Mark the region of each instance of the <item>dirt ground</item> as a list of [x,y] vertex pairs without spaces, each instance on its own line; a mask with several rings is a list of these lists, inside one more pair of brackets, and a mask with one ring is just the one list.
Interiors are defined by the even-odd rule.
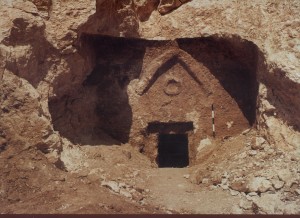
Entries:
[[[237,199],[231,199],[231,195],[219,190],[203,190],[197,185],[193,184],[183,176],[189,173],[189,168],[177,169],[173,168],[165,168],[163,169],[149,169],[144,172],[147,176],[142,178],[138,176],[130,181],[138,194],[135,201],[131,199],[121,195],[101,186],[99,181],[92,182],[86,177],[78,175],[65,175],[61,180],[55,181],[44,190],[36,193],[28,193],[25,198],[19,199],[2,204],[0,213],[73,213],[77,214],[104,213],[230,213],[231,206],[237,203]],[[219,207],[215,207],[217,198],[218,202]],[[134,202],[137,200],[143,200],[143,203],[139,202]]]
[[[59,169],[48,162],[45,155],[33,148],[22,151],[15,155],[15,149],[9,148],[0,153],[1,166],[5,166],[1,170],[1,195],[0,210],[1,214],[19,213],[82,214],[97,214],[120,213],[129,214],[142,213],[153,214],[157,213],[203,214],[261,213],[252,209],[253,205],[245,207],[243,202],[247,202],[248,191],[236,190],[225,185],[224,179],[230,181],[231,173],[238,172],[239,167],[249,166],[249,160],[252,156],[242,158],[243,164],[239,163],[237,157],[251,150],[246,144],[255,137],[255,130],[248,133],[217,142],[201,154],[196,165],[184,168],[157,168],[155,163],[151,163],[145,156],[129,145],[115,146],[81,146],[76,147],[66,146],[61,156],[64,164],[63,169]],[[293,209],[284,213],[299,213],[299,199],[297,198],[285,202],[297,202],[293,205]],[[245,175],[251,174],[250,168]],[[264,163],[267,167],[266,157]],[[255,158],[251,161],[255,164]],[[220,176],[219,180],[214,178]]]
[[159,205],[169,210],[174,210],[181,213],[196,214],[200,213],[203,214],[216,214],[223,213],[227,214],[231,213],[231,209],[233,205],[238,204],[239,200],[238,197],[233,197],[228,193],[224,192],[220,190],[213,190],[205,189],[201,188],[197,185],[191,183],[183,176],[187,176],[189,172],[189,168],[177,169],[168,168],[164,169],[158,169],[153,171],[151,175],[146,183],[150,190],[152,191],[149,197],[149,203],[155,205]]

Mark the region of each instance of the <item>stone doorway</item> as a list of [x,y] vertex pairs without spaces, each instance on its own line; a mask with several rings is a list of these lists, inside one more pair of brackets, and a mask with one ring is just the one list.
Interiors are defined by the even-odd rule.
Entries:
[[180,168],[185,167],[189,165],[189,160],[188,139],[188,135],[186,134],[160,134],[158,137],[158,159],[157,157],[158,166],[162,168],[165,167],[169,167]]

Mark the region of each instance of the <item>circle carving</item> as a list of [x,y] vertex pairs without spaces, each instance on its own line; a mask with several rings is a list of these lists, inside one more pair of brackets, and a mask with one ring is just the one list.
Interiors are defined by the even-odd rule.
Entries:
[[182,86],[180,81],[176,79],[169,79],[166,83],[164,89],[165,94],[169,95],[170,96],[175,96],[180,94],[182,89]]

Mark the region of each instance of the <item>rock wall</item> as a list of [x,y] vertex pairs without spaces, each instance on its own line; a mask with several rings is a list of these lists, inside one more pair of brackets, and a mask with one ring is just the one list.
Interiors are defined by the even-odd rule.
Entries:
[[[231,41],[234,45],[239,46],[238,41],[248,41],[257,46],[257,64],[256,75],[258,83],[257,108],[257,127],[260,133],[271,143],[286,148],[299,150],[300,140],[299,128],[300,118],[299,69],[300,65],[299,58],[299,1],[278,1],[272,0],[258,1],[247,1],[242,4],[237,1],[170,1],[139,1],[135,0],[113,1],[98,0],[85,1],[55,0],[41,1],[6,0],[1,2],[0,13],[2,18],[0,24],[0,77],[1,109],[0,113],[1,151],[10,146],[36,146],[48,155],[50,160],[57,164],[62,144],[61,136],[57,128],[53,128],[57,115],[50,114],[48,103],[58,102],[63,98],[67,99],[68,104],[72,104],[77,97],[94,95],[96,91],[93,87],[84,92],[79,88],[92,72],[96,62],[95,55],[83,46],[84,42],[82,37],[86,34],[95,35],[105,35],[119,37],[132,37],[148,40],[171,40],[183,38],[203,38],[223,39]],[[70,124],[75,120],[74,126],[81,126],[85,117],[78,119],[70,114],[64,118],[66,123]],[[76,111],[86,111],[87,106],[83,104],[78,104]],[[87,111],[86,118],[90,120],[94,111]],[[89,104],[93,105],[95,101],[91,97]],[[91,142],[88,140],[79,141],[79,143]],[[98,96],[103,97],[101,91]],[[87,124],[87,128],[93,128]],[[104,134],[103,138],[109,138]]]

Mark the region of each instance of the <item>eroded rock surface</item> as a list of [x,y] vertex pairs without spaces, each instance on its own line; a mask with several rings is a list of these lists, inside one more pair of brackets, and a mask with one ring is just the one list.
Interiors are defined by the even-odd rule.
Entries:
[[[103,172],[94,162],[81,162],[84,158],[93,159],[96,155],[108,170],[111,165],[133,162],[138,165],[139,161],[149,168],[150,164],[135,152],[118,145],[130,142],[132,147],[147,155],[155,167],[157,163],[157,136],[146,131],[149,122],[170,122],[174,116],[177,122],[192,122],[193,130],[186,133],[181,129],[178,133],[196,137],[191,142],[190,162],[193,167],[188,179],[203,187],[222,190],[235,197],[241,197],[241,202],[233,209],[238,213],[299,213],[300,105],[300,52],[299,48],[300,22],[299,18],[300,4],[298,0],[284,1],[259,0],[240,2],[225,1],[171,0],[129,0],[121,1],[99,0],[82,1],[60,0],[5,0],[0,2],[0,143],[1,176],[0,196],[4,212],[40,212],[33,207],[28,211],[21,200],[30,198],[32,192],[42,195],[48,192],[57,193],[59,185],[70,179],[75,186],[62,185],[71,193],[69,197],[62,197],[61,202],[67,202],[77,184],[82,186],[82,193],[91,182],[97,187],[102,185],[99,181]],[[100,205],[102,212],[136,212],[144,205],[143,196],[146,192],[123,184],[118,181],[118,194],[126,198],[131,209],[124,208],[119,205]],[[43,212],[88,212],[66,204],[53,210],[45,207]],[[212,135],[210,106],[216,101],[216,139]],[[91,146],[114,145],[113,152],[118,158],[109,155],[110,151],[98,154]],[[190,88],[191,93],[187,94],[189,100],[172,100]],[[209,91],[191,88],[197,83],[185,82],[189,77]],[[182,105],[191,110],[184,116],[178,112]],[[191,108],[192,103],[198,95],[204,102],[194,102],[197,107]],[[133,170],[126,177],[141,177]],[[59,204],[59,196],[54,195],[51,201]],[[112,182],[119,177],[109,170],[111,177]],[[93,204],[85,206],[95,211],[97,207]],[[224,149],[223,145],[227,146],[223,156],[219,151]],[[70,178],[71,172],[79,176]],[[158,210],[148,207],[151,213]],[[150,94],[139,95],[148,90]],[[80,146],[86,146],[83,153]],[[105,193],[104,187],[98,192]]]

